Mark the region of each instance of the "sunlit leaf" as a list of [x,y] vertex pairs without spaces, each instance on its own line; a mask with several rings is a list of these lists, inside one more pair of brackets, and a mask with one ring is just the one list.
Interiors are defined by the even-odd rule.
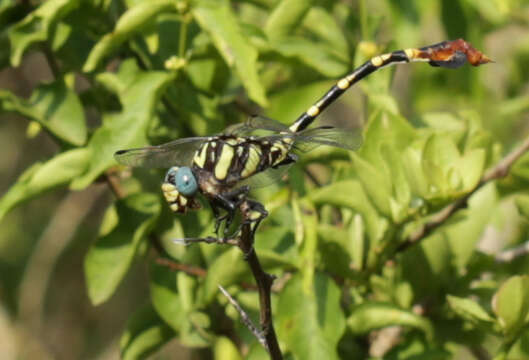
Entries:
[[272,39],[276,39],[290,34],[302,21],[314,2],[313,0],[285,0],[278,3],[268,18],[265,28],[266,34]]
[[333,49],[322,44],[313,42],[300,38],[289,37],[275,41],[272,45],[273,49],[285,57],[294,58],[324,75],[330,77],[338,77],[346,73],[348,69],[348,63],[343,57],[336,53]]
[[512,338],[517,336],[519,332],[526,323],[527,315],[529,311],[529,277],[524,275],[518,275],[510,277],[507,281],[505,281],[494,296],[492,303],[494,311],[503,330],[507,337]]
[[347,320],[347,324],[353,333],[360,334],[364,334],[376,329],[397,325],[416,328],[424,332],[427,337],[431,339],[433,336],[433,331],[432,324],[425,318],[415,314],[410,311],[401,309],[394,305],[383,303],[365,303],[354,308]]
[[34,91],[29,100],[22,99],[9,92],[4,90],[0,90],[0,109],[6,112],[14,112],[32,120],[36,121],[54,136],[64,141],[78,146],[85,143],[87,135],[87,131],[83,109],[81,102],[75,92],[68,88],[62,80],[58,80],[52,83],[40,85]]
[[30,13],[22,20],[9,29],[9,37],[11,45],[11,64],[14,66],[19,66],[24,52],[32,45],[47,40],[53,26],[70,12],[78,6],[80,2],[79,0],[49,0],[44,2],[34,11]]
[[59,186],[63,186],[68,184],[83,172],[87,165],[89,160],[89,152],[85,147],[67,151],[58,155],[44,163],[35,163],[22,174],[17,181],[6,193],[2,195],[0,202],[0,219],[11,209],[21,203],[31,199],[47,191],[55,188]]
[[116,49],[124,42],[137,33],[148,23],[154,21],[160,13],[177,11],[176,10],[174,1],[168,0],[153,0],[146,2],[142,2],[133,7],[128,10],[121,16],[112,32],[104,36],[94,47],[90,53],[83,67],[83,72],[91,72],[96,68],[103,58]]
[[525,218],[529,219],[529,196],[527,195],[519,195],[516,199],[516,204],[521,215],[522,214]]
[[342,30],[336,20],[328,11],[321,7],[312,6],[304,18],[303,25],[319,37],[327,42],[327,44],[335,49],[344,61],[348,61],[349,48],[347,40]]
[[236,73],[246,89],[250,98],[262,106],[267,106],[267,101],[265,91],[259,80],[257,68],[257,62],[258,52],[241,33],[238,21],[228,2],[224,1],[199,0],[193,10],[193,14],[196,20],[199,24],[211,37],[215,46],[224,59],[228,66],[233,67]]
[[123,149],[143,146],[147,144],[146,134],[150,121],[153,117],[158,100],[165,88],[173,79],[173,74],[153,71],[147,72],[139,71],[133,62],[124,62],[118,74],[106,73],[99,75],[98,80],[117,94],[122,105],[122,111],[118,113],[108,113],[104,115],[102,126],[97,129],[91,138],[87,146],[91,153],[90,163],[86,172],[72,183],[72,187],[78,189],[86,187],[99,176],[102,172],[115,163],[113,156],[116,151]]
[[216,341],[213,350],[215,360],[243,360],[235,344],[226,337],[219,337]]
[[463,318],[472,322],[473,323],[478,325],[491,327],[494,325],[495,319],[488,313],[475,301],[470,299],[447,295],[447,301],[451,309],[457,314]]

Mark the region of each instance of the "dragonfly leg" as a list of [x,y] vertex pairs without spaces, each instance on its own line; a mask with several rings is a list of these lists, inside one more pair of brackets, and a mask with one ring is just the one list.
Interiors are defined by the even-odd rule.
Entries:
[[214,213],[216,220],[215,231],[218,235],[218,230],[222,222],[225,221],[224,234],[226,236],[232,223],[236,213],[236,211],[240,204],[245,200],[249,190],[249,186],[243,186],[221,194],[217,194],[214,199],[214,203],[212,204],[212,208],[217,207],[217,206],[225,210],[226,214],[222,216],[219,216],[218,209],[216,215],[214,209]]
[[253,237],[261,221],[265,219],[268,215],[268,213],[262,204],[254,200],[248,199],[246,201],[246,205],[243,210],[245,212],[245,216],[246,220],[245,220],[244,224],[250,224],[251,228],[252,236]]
[[211,208],[215,219],[214,232],[217,236],[217,238],[219,234],[218,234],[220,226],[222,222],[226,217],[226,215],[222,216],[221,215],[218,206],[212,201],[210,201],[210,206]]

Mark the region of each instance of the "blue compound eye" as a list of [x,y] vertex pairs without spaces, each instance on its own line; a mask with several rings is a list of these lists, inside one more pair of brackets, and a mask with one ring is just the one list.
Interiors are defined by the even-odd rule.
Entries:
[[178,190],[182,195],[187,196],[191,196],[195,194],[198,189],[198,186],[194,175],[189,167],[181,167],[176,171],[175,178],[175,184]]

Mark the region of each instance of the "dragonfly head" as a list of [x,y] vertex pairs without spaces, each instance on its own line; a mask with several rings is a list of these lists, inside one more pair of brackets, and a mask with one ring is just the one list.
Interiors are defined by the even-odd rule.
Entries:
[[189,167],[171,167],[166,174],[164,182],[162,185],[162,189],[165,197],[173,211],[184,213],[189,209],[198,209],[200,206],[199,202],[194,198],[194,196],[198,190],[198,185],[195,176]]

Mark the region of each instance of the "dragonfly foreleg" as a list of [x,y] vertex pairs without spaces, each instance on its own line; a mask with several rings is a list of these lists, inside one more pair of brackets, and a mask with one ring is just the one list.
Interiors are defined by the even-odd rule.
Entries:
[[[249,186],[244,186],[216,195],[212,202],[211,206],[213,210],[216,221],[215,226],[215,232],[218,236],[218,231],[222,222],[225,221],[225,226],[223,231],[225,236],[227,234],[235,216],[237,209],[241,203],[245,200],[249,190]],[[225,210],[227,213],[221,216],[218,210],[219,207]]]

